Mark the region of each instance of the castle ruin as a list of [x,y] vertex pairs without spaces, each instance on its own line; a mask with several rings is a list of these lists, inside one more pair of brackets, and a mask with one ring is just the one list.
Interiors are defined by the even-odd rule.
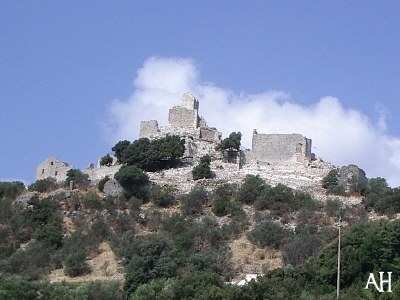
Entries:
[[208,126],[204,118],[199,117],[198,111],[199,109],[199,101],[191,93],[185,93],[182,97],[180,105],[174,106],[169,110],[168,125],[165,127],[159,127],[157,120],[141,121],[140,126],[139,138],[147,138],[151,139],[167,135],[168,134],[174,134],[183,137],[189,137],[209,142],[219,143],[221,139],[221,133],[216,128]]
[[[219,161],[232,163],[236,164],[239,170],[243,166],[258,166],[283,163],[294,163],[306,165],[312,160],[311,145],[312,141],[298,133],[288,134],[272,134],[258,133],[256,129],[253,131],[252,142],[252,149],[240,151],[233,153],[235,157],[227,157],[214,149],[221,141],[221,133],[214,127],[209,127],[204,118],[199,116],[199,101],[191,93],[186,93],[182,96],[180,104],[169,109],[168,126],[159,126],[158,120],[141,121],[140,126],[139,138],[146,138],[153,139],[163,137],[167,135],[178,135],[185,139],[185,152],[184,157],[190,159],[189,162],[199,161],[202,156],[207,154],[211,156],[214,161]],[[36,174],[36,179],[43,179],[49,177],[55,178],[57,182],[61,182],[65,180],[67,171],[73,167],[54,158],[48,158],[38,166]],[[87,168],[82,172],[88,174],[91,181],[97,182],[106,176],[112,177],[118,171],[121,166],[114,161],[111,166],[100,166],[98,163],[97,168],[92,164]]]
[[59,183],[65,181],[67,177],[67,174],[68,170],[72,169],[73,167],[67,163],[59,160],[53,157],[49,157],[39,164],[36,171],[36,180],[38,180],[48,178],[54,178],[58,184]]

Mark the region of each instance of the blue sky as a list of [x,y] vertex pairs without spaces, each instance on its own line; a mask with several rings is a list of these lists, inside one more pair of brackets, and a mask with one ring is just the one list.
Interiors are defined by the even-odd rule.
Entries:
[[[138,120],[158,118],[165,123],[169,107],[178,103],[182,93],[189,89],[200,99],[200,112],[211,126],[219,128],[225,136],[232,131],[240,130],[249,137],[251,128],[256,126],[259,132],[300,132],[312,139],[315,153],[338,166],[354,162],[364,169],[369,177],[386,177],[392,186],[400,186],[400,125],[398,121],[400,92],[400,2],[395,1],[96,1],[2,1],[0,12],[0,129],[1,149],[0,180],[20,179],[28,183],[34,181],[36,166],[48,156],[54,156],[82,169],[107,153],[119,138],[137,139]],[[230,122],[222,122],[221,111],[229,118]],[[248,137],[243,142],[248,146]]]

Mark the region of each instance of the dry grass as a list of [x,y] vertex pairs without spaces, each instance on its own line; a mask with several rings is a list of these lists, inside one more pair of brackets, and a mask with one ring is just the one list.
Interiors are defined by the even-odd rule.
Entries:
[[93,281],[97,280],[102,281],[118,281],[122,283],[124,281],[124,277],[123,268],[117,262],[114,254],[109,244],[104,242],[99,245],[98,250],[99,254],[93,258],[87,261],[92,271],[90,274],[88,274],[76,277],[68,277],[64,272],[64,268],[52,271],[48,278],[51,283],[58,282],[73,282],[80,283]]
[[235,240],[229,245],[232,251],[232,261],[237,272],[238,273],[236,277],[233,281],[243,279],[246,274],[259,274],[263,273],[267,270],[270,270],[282,267],[282,254],[278,250],[270,248],[259,248],[252,244],[245,236],[241,236],[240,238]]

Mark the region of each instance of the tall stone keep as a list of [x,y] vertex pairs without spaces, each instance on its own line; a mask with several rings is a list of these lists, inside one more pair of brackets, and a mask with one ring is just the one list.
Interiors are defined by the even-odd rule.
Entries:
[[198,113],[199,105],[199,101],[193,95],[189,93],[185,93],[182,97],[180,105],[172,107],[169,111],[169,126],[172,128],[180,128],[195,129],[199,127],[199,117]]

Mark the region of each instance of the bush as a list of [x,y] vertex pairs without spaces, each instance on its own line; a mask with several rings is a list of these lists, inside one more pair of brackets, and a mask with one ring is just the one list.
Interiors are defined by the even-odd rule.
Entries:
[[120,151],[115,153],[118,159],[120,155],[120,162],[125,163],[128,165],[134,165],[147,171],[155,171],[176,166],[180,162],[180,158],[184,154],[185,148],[185,141],[176,135],[168,136],[150,141],[148,138],[142,138],[133,142],[131,145],[124,142],[119,142],[113,149]]
[[151,198],[154,204],[160,207],[167,207],[171,205],[173,203],[174,199],[174,194],[175,190],[173,187],[166,185],[165,186],[153,185],[150,195]]
[[291,232],[274,223],[274,222],[270,220],[263,221],[263,223],[256,225],[254,229],[248,233],[248,238],[252,243],[261,247],[265,247],[267,246],[277,248],[282,245],[282,240],[290,236]]
[[84,173],[78,169],[71,169],[67,171],[67,177],[65,181],[67,187],[69,187],[71,182],[72,181],[75,187],[82,188],[84,188],[88,186],[89,184],[89,175]]
[[106,176],[100,180],[97,187],[99,188],[97,189],[101,192],[103,192],[105,183],[109,180],[110,180],[110,177],[108,176]]
[[232,132],[229,136],[229,137],[224,139],[216,148],[217,151],[232,150],[238,150],[240,149],[241,139],[241,132]]
[[226,215],[231,212],[232,208],[232,198],[234,194],[235,190],[235,186],[228,184],[223,184],[225,185],[220,185],[215,189],[213,193],[212,212],[218,216],[222,216]]
[[57,188],[57,184],[55,179],[50,177],[49,178],[41,179],[35,181],[29,188],[31,190],[36,191],[42,193],[49,192],[54,190]]
[[266,184],[264,180],[258,175],[254,176],[255,175],[246,175],[246,176],[241,185],[239,189],[238,196],[238,200],[243,203],[249,204],[253,204],[255,201],[260,195],[262,191],[266,188]]
[[192,171],[192,175],[194,180],[196,180],[204,178],[208,179],[212,177],[212,173],[210,167],[211,157],[208,155],[204,155],[206,156],[201,157],[199,165],[195,166]]
[[208,193],[203,186],[197,185],[196,186],[192,188],[189,194],[183,196],[182,203],[182,208],[181,206],[182,212],[186,215],[191,215],[200,213],[202,210],[202,206],[207,202],[208,198]]
[[81,196],[81,201],[86,209],[88,209],[101,210],[103,207],[102,201],[99,195],[95,192],[94,192],[91,191],[86,193]]
[[130,198],[132,196],[143,199],[148,199],[148,189],[149,179],[146,173],[145,173],[139,168],[135,166],[123,165],[119,170],[114,176],[114,177],[121,185],[124,189],[127,195],[127,198]]
[[4,197],[14,199],[19,195],[25,190],[25,187],[23,183],[19,181],[16,181],[12,182],[0,182],[0,199]]
[[326,212],[328,216],[333,217],[338,216],[339,213],[342,206],[341,202],[339,200],[335,199],[336,200],[328,199],[326,202],[325,208],[325,212]]
[[99,165],[100,163],[100,166],[111,166],[113,162],[112,156],[111,158],[110,154],[108,154],[104,156],[100,159]]
[[74,277],[82,275],[90,272],[90,268],[86,261],[86,254],[85,250],[81,249],[77,249],[76,251],[70,254],[66,257],[65,264],[65,274],[71,277]]

